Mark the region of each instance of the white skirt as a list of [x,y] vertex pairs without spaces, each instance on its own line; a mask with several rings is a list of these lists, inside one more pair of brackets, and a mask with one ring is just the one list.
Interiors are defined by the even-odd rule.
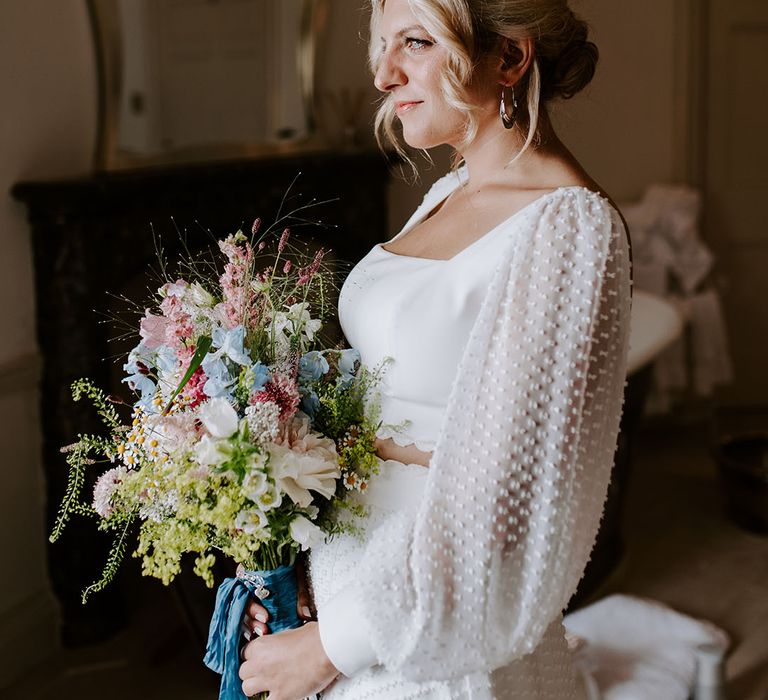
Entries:
[[[586,697],[584,686],[575,669],[565,639],[561,615],[547,629],[539,646],[530,654],[490,673],[483,672],[448,681],[414,682],[389,672],[382,665],[375,665],[350,678],[342,676],[320,696],[325,700],[409,700],[418,698],[424,700],[581,700]],[[369,517],[356,523],[363,529],[363,538],[347,535],[335,536],[332,541],[312,547],[309,564],[309,572],[316,606],[319,610],[351,581],[371,534],[395,513],[418,508],[428,475],[427,467],[382,459],[379,473],[360,497],[369,510]]]

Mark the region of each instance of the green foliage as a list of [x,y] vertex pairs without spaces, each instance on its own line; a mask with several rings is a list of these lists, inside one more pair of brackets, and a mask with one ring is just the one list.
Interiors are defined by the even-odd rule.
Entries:
[[[383,364],[372,370],[361,366],[351,382],[333,374],[336,369],[333,365],[327,375],[330,379],[321,382],[316,389],[320,404],[315,417],[316,428],[335,439],[343,476],[342,481],[352,479],[353,484],[357,481],[367,482],[372,476],[378,473],[378,461],[375,451],[376,433],[381,424],[377,389],[385,368]],[[340,482],[338,489],[343,489],[347,487]]]
[[190,361],[188,368],[164,409],[163,413],[167,414],[179,394],[189,381],[195,372],[201,365],[212,345],[212,338],[208,336],[201,336],[198,340],[196,349],[194,355]]
[[317,526],[327,533],[327,540],[331,540],[337,536],[345,534],[362,539],[364,531],[357,523],[366,518],[369,513],[368,508],[358,502],[347,498],[340,500],[335,500],[333,504],[321,510],[316,522]]
[[100,579],[89,586],[82,593],[82,603],[85,604],[92,593],[101,591],[112,581],[117,573],[126,553],[128,538],[131,528],[136,516],[131,517],[126,517],[119,521],[119,529],[118,534],[113,541],[105,566]]
[[[67,462],[69,470],[66,490],[55,521],[49,540],[52,543],[58,540],[71,515],[76,514],[91,516],[95,514],[91,506],[79,501],[85,481],[86,467],[97,462],[91,455],[108,456],[113,450],[113,443],[111,439],[90,435],[79,435],[77,442],[62,450],[67,453]],[[108,412],[111,406],[105,406],[106,410],[102,410],[97,403],[100,414],[105,421],[111,422],[112,417]],[[99,396],[103,396],[99,390],[95,390]]]
[[[115,453],[115,437],[122,429],[118,414],[106,395],[88,379],[74,381],[72,388],[73,400],[78,401],[84,396],[91,401],[105,424],[112,433],[107,437],[85,434],[80,434],[76,443],[61,450],[66,453],[69,470],[66,490],[49,539],[53,543],[60,538],[71,516],[99,517],[92,505],[80,501],[88,467],[111,459]],[[99,521],[98,528],[104,530],[116,530],[118,534],[113,541],[100,579],[89,586],[83,592],[81,602],[85,603],[91,594],[101,590],[112,581],[124,558],[129,532],[137,516],[137,512],[117,512],[112,518]]]
[[95,386],[90,379],[78,379],[71,386],[73,399],[78,402],[84,394],[91,401],[96,408],[98,413],[110,429],[117,429],[120,425],[119,417],[113,405],[103,391]]
[[378,426],[378,401],[371,400],[377,396],[374,390],[379,384],[384,370],[384,364],[372,370],[362,366],[351,382],[346,382],[334,372],[333,365],[326,378],[315,387],[321,405],[315,416],[315,428],[337,441],[343,438],[350,426],[355,425],[368,428],[375,433]]
[[60,506],[49,541],[53,543],[59,539],[70,516],[79,507],[84,507],[78,500],[85,481],[85,469],[88,450],[79,441],[73,447],[67,459],[69,470],[67,486],[64,497]]

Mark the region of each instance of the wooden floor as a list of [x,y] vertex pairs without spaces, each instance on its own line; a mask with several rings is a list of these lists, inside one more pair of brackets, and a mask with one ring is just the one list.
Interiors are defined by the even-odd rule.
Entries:
[[[623,592],[659,600],[685,613],[711,620],[728,632],[734,642],[728,656],[729,700],[768,700],[768,539],[742,531],[725,519],[713,461],[708,451],[708,434],[701,424],[646,428],[640,436],[629,500],[626,526],[628,555],[604,588],[604,592]],[[0,697],[10,700],[104,700],[125,700],[212,699],[217,697],[217,677],[202,666],[199,652],[167,590],[152,582],[146,582],[137,593],[142,605],[133,622],[111,641],[94,647],[62,651],[58,659],[30,674],[14,687],[0,691]]]

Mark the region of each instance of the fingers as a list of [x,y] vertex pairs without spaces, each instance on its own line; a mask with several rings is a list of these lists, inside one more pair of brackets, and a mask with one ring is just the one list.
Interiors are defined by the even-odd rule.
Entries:
[[241,652],[241,657],[242,663],[238,671],[238,675],[242,683],[242,689],[246,697],[251,697],[268,690],[264,687],[264,680],[258,672],[258,662],[253,660],[257,652],[256,647],[256,642],[250,642],[244,646]]
[[249,618],[246,619],[241,626],[241,631],[247,640],[249,641],[255,637],[265,635],[269,633],[269,629],[267,624],[256,621]]
[[251,639],[254,636],[262,636],[269,633],[269,629],[267,623],[269,616],[268,611],[256,600],[252,600],[247,604],[244,617],[241,628],[247,639]]
[[312,600],[307,590],[302,590],[301,585],[299,588],[297,602],[297,610],[299,618],[304,621],[310,621],[316,618],[312,609]]
[[[253,681],[249,679],[242,682],[242,690],[246,697],[251,697],[255,696],[260,693],[267,692],[266,689],[258,687],[258,683]],[[271,692],[267,697],[274,700],[278,697]]]
[[267,623],[269,615],[267,610],[260,604],[258,600],[251,600],[246,607],[246,614],[251,618],[260,622]]
[[251,641],[253,633],[249,628],[247,624],[246,624],[244,620],[241,624],[240,630],[242,635],[247,641]]
[[300,556],[296,562],[297,590],[297,611],[299,618],[306,622],[312,620],[316,619],[316,612],[310,589],[308,583],[304,556]]
[[[253,656],[254,652],[254,642],[250,642],[243,646],[240,654],[242,662],[246,662]],[[244,675],[247,673],[246,664],[244,663],[243,664],[240,669],[240,675],[241,679],[244,679]]]

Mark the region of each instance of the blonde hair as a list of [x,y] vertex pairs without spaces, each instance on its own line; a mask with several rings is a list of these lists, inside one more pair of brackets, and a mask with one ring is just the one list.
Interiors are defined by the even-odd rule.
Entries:
[[[599,53],[595,44],[587,40],[588,26],[570,10],[567,0],[408,0],[414,14],[430,35],[448,50],[447,67],[440,77],[442,91],[448,105],[467,114],[466,126],[459,150],[474,139],[479,128],[474,106],[468,100],[467,89],[479,59],[492,48],[494,38],[501,36],[514,40],[530,37],[534,40],[534,57],[527,73],[517,87],[524,90],[525,97],[518,121],[524,121],[527,127],[526,141],[514,161],[538,139],[541,107],[554,98],[569,99],[585,87],[593,77]],[[375,134],[380,147],[392,146],[402,158],[417,170],[398,139],[395,129],[395,110],[391,100],[384,100],[375,117]],[[372,7],[369,52],[370,68],[376,73],[380,52],[378,27],[386,0],[371,0]]]

